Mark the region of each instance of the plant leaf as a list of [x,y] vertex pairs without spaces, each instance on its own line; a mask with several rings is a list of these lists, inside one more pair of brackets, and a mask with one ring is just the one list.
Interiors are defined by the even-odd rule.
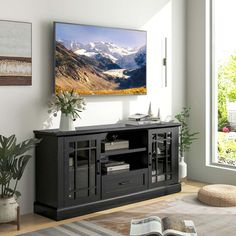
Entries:
[[23,155],[18,158],[14,160],[13,168],[12,169],[13,175],[13,179],[15,179],[20,180],[22,176],[26,166],[28,162],[32,156],[30,155]]
[[[16,181],[20,180],[22,176],[26,166],[28,162],[31,157],[31,155],[24,155],[26,154],[24,153],[33,148],[36,144],[40,142],[42,140],[34,139],[29,139],[22,142],[23,143],[16,144],[16,139],[15,135],[11,135],[11,136],[7,138],[2,135],[0,135],[0,185],[2,186],[0,189],[1,192],[0,195],[3,196],[7,194],[9,195],[11,191],[12,190],[8,187],[11,186],[11,182],[12,180],[16,180]],[[13,196],[17,185],[17,181],[16,184],[12,194]]]

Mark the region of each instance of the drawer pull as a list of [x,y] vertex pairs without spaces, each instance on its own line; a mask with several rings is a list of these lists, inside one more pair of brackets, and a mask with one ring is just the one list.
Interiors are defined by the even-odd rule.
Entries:
[[124,185],[129,183],[131,181],[123,181],[125,182],[120,182],[119,185]]

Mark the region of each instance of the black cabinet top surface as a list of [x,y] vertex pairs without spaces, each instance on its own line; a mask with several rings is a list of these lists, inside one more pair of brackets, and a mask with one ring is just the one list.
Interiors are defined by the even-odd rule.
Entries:
[[139,125],[136,126],[124,124],[116,124],[87,126],[81,127],[77,127],[75,131],[61,131],[58,129],[54,129],[36,130],[33,132],[37,135],[56,136],[69,136],[86,134],[101,133],[111,132],[120,131],[144,130],[147,129],[166,128],[179,127],[180,125],[179,123],[169,122],[162,122],[157,124]]

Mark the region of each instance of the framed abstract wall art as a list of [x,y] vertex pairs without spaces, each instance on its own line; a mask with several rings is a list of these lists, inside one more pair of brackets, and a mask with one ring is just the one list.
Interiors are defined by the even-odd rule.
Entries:
[[54,35],[55,39],[54,52],[54,69],[55,91],[69,91],[73,89],[77,93],[85,95],[98,95],[111,94],[115,95],[130,94],[146,94],[146,42],[147,40],[146,31],[86,25],[56,22],[54,24]]
[[10,21],[0,20],[0,85],[32,85],[32,23]]

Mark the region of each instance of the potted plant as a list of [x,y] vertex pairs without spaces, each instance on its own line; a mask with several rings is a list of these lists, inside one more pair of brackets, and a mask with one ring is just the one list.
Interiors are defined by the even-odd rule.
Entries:
[[187,175],[187,166],[184,160],[184,153],[189,150],[191,145],[193,141],[197,139],[196,135],[200,132],[197,132],[191,133],[190,129],[188,125],[188,121],[190,114],[190,108],[183,108],[183,110],[178,114],[175,117],[181,125],[180,127],[179,138],[179,159],[180,157],[179,164],[179,178],[182,179],[186,177]]
[[80,117],[79,113],[83,111],[85,108],[86,102],[85,104],[84,98],[83,98],[72,90],[70,92],[66,91],[62,91],[57,94],[53,95],[51,100],[49,103],[49,108],[48,112],[53,114],[55,117],[59,111],[61,111],[61,115],[60,128],[61,131],[75,130],[73,123],[76,119]]
[[16,220],[18,203],[17,204],[17,199],[20,195],[20,193],[17,189],[17,185],[23,174],[26,166],[32,155],[28,154],[25,154],[26,152],[34,147],[36,143],[41,141],[37,139],[29,139],[17,144],[17,140],[14,134],[7,138],[7,137],[0,135],[0,223],[4,223],[14,221]]

